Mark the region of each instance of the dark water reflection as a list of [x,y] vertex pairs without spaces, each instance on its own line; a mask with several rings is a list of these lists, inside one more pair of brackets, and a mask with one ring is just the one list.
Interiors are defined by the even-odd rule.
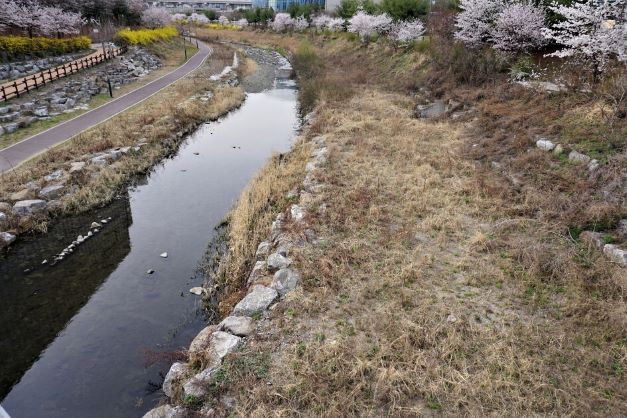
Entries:
[[[184,347],[205,324],[199,298],[189,293],[189,288],[202,283],[195,270],[208,242],[215,236],[214,228],[223,218],[251,178],[273,152],[288,150],[298,124],[295,84],[281,79],[273,89],[249,95],[243,107],[218,122],[203,126],[182,145],[176,156],[167,160],[148,176],[145,183],[128,191],[128,199],[122,199],[90,216],[63,220],[53,227],[49,236],[30,242],[26,240],[13,248],[7,259],[0,259],[0,372],[2,393],[9,391],[1,405],[14,417],[137,417],[155,405],[161,395],[157,389],[169,365],[169,359],[146,367],[146,350],[168,352]],[[24,269],[40,263],[87,229],[91,221],[111,215],[113,222],[62,263],[23,274]],[[168,251],[169,257],[164,259],[158,254]],[[155,274],[147,275],[147,269],[155,269]]]

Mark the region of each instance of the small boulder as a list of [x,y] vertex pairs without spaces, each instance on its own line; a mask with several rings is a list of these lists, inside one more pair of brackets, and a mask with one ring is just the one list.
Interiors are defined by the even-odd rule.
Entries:
[[49,112],[47,108],[46,107],[42,107],[33,110],[33,115],[37,117],[47,117],[49,116]]
[[288,258],[278,253],[273,253],[268,257],[267,266],[268,270],[275,271],[286,268],[293,262]]
[[616,227],[616,232],[618,236],[624,239],[627,239],[627,219],[622,219],[619,223],[617,229]]
[[290,208],[290,212],[291,218],[295,221],[299,222],[303,220],[305,216],[305,212],[299,205],[293,204]]
[[569,154],[568,158],[570,161],[577,162],[587,163],[590,162],[591,158],[590,157],[586,155],[573,150]]
[[6,232],[0,232],[0,249],[5,247],[9,245],[14,242],[16,238],[13,234]]
[[142,418],[183,418],[188,416],[188,412],[184,407],[180,406],[173,407],[169,404],[165,404],[154,408],[146,413]]
[[217,367],[210,367],[198,373],[187,382],[183,386],[183,393],[184,397],[191,396],[198,398],[202,398],[208,394],[208,389],[215,380],[216,371],[218,370]]
[[37,199],[32,200],[24,200],[16,202],[13,208],[14,212],[21,215],[28,215],[45,209],[46,205],[46,201]]
[[221,330],[226,331],[232,334],[237,336],[244,337],[249,335],[253,332],[254,328],[254,322],[252,318],[245,316],[229,316],[224,319],[219,325]]
[[274,289],[282,296],[295,289],[301,279],[299,273],[291,269],[286,268],[278,271],[274,274],[273,280],[270,287]]
[[608,257],[622,266],[627,266],[627,251],[620,248],[616,245],[612,244],[607,244],[603,247],[603,251]]
[[257,259],[265,259],[269,255],[271,248],[272,244],[270,242],[266,241],[262,241],[258,246],[258,247],[255,254]]
[[189,290],[190,292],[191,293],[198,296],[202,295],[205,291],[202,287],[194,287]]
[[33,190],[26,188],[14,193],[9,196],[10,201],[17,201],[29,199],[29,198],[34,197],[35,194]]
[[167,374],[164,380],[163,387],[163,391],[168,397],[173,398],[176,394],[176,385],[191,371],[187,363],[177,362],[172,365]]
[[44,188],[39,192],[39,196],[40,198],[50,200],[60,198],[63,193],[65,187],[62,185],[58,184],[54,184],[48,186]]
[[556,144],[549,140],[545,139],[540,139],[536,141],[536,146],[541,149],[545,151],[550,151],[555,149],[556,145]]
[[65,175],[65,171],[60,169],[59,169],[44,177],[44,180],[48,182],[53,181],[59,180],[60,179]]
[[233,311],[233,315],[238,316],[251,316],[267,309],[270,305],[278,296],[277,290],[261,285],[254,285],[250,291],[235,307]]
[[78,162],[74,162],[70,163],[70,167],[69,172],[72,173],[79,172],[83,170],[86,164],[85,162],[81,161],[76,161]]
[[4,223],[7,219],[7,215],[3,212],[0,211],[0,224]]
[[189,347],[189,357],[191,362],[195,362],[203,357],[206,349],[208,348],[211,341],[211,337],[214,332],[218,330],[218,326],[214,325],[211,325],[206,327],[198,333],[191,343]]
[[445,114],[447,109],[444,100],[437,100],[431,104],[425,105],[421,105],[417,106],[415,112],[417,117],[422,118],[434,118],[439,117]]
[[217,331],[212,334],[209,350],[212,356],[213,363],[211,364],[219,365],[222,359],[228,354],[236,350],[241,341],[240,337],[221,331]]
[[264,275],[265,271],[266,265],[265,261],[257,261],[254,266],[249,276],[248,281],[249,284],[253,283]]
[[92,224],[90,226],[91,229],[94,229],[101,228],[101,224],[97,222],[92,222]]

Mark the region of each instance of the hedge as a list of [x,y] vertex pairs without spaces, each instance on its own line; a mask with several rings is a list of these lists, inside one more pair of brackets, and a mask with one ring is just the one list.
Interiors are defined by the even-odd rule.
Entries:
[[27,37],[7,35],[8,36],[0,36],[0,51],[6,52],[9,57],[28,56],[41,56],[74,52],[90,48],[91,42],[91,38],[83,36],[57,39],[58,38],[35,37],[31,38]]
[[178,32],[176,28],[172,26],[162,28],[134,30],[126,29],[120,30],[116,35],[116,39],[119,43],[129,45],[148,45],[156,41],[169,39],[178,35]]

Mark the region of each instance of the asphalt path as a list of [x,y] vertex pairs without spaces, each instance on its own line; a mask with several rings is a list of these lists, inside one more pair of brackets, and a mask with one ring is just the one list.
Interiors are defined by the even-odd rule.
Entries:
[[199,50],[186,63],[169,73],[155,80],[124,95],[114,99],[96,108],[55,126],[47,130],[16,143],[0,151],[0,174],[11,170],[26,161],[54,146],[58,145],[139,103],[180,79],[201,66],[212,51],[206,44],[199,42]]

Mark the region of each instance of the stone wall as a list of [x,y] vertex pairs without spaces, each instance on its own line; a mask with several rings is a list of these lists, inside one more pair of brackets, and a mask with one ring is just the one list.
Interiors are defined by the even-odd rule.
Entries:
[[44,120],[62,113],[68,113],[88,108],[87,104],[93,96],[103,93],[108,94],[107,77],[110,78],[113,88],[130,83],[148,74],[162,65],[158,57],[141,48],[130,48],[126,54],[115,58],[111,61],[67,78],[61,79],[39,90],[34,91],[0,106],[0,136],[6,133],[12,133],[33,123],[38,120]]
[[8,81],[43,71],[72,61],[91,53],[92,51],[82,52],[52,57],[44,58],[39,58],[31,60],[1,64],[0,65],[0,84],[3,84]]

